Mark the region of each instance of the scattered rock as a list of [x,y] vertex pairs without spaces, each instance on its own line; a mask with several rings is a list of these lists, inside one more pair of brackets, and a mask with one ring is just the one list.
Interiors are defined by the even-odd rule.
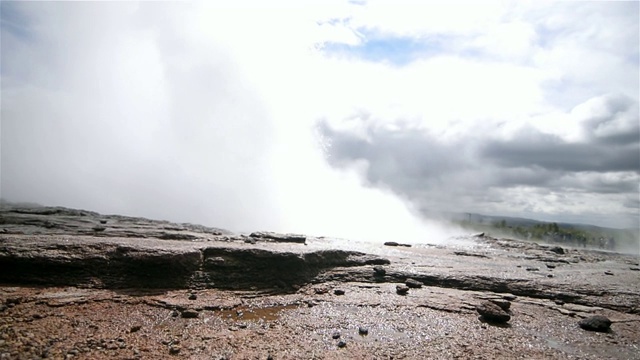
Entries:
[[511,303],[511,302],[507,300],[495,299],[491,299],[490,301],[495,304],[499,306],[502,310],[507,311],[510,309]]
[[552,269],[556,268],[556,265],[552,264],[548,264],[547,262],[546,266],[547,268]]
[[539,271],[539,268],[535,267],[528,267],[527,266],[526,271]]
[[409,244],[404,244],[396,242],[390,241],[392,242],[385,242],[384,245],[386,246],[399,247],[397,246],[404,247],[411,247],[411,245]]
[[464,251],[454,251],[454,254],[458,256],[467,256],[483,258],[488,258],[490,257],[482,254],[480,254],[472,253]]
[[186,309],[181,312],[181,316],[184,318],[197,318],[199,315],[198,311],[197,311],[193,309]]
[[638,267],[630,267],[629,269],[633,271],[640,271],[640,268]]
[[341,340],[342,341],[339,341],[337,345],[339,348],[343,348],[347,345],[345,341]]
[[612,275],[610,276],[614,275],[614,273],[610,271],[605,271],[604,274],[607,275]]
[[548,278],[552,278],[555,276],[552,274],[548,274],[547,276]]
[[193,293],[189,295],[188,299],[191,300],[195,300],[197,299],[197,295]]
[[481,238],[485,236],[485,233],[484,232],[480,232],[482,233],[478,233],[471,236],[476,237],[477,237]]
[[107,222],[107,220],[102,219],[104,220],[99,220],[100,224],[106,224]]
[[335,331],[334,333],[333,331],[332,338],[334,339],[338,339],[342,336],[341,335],[340,331]]
[[364,327],[359,327],[359,329],[358,330],[360,335],[368,335],[368,328]]
[[142,326],[140,325],[135,325],[131,327],[129,332],[132,333],[136,332],[140,330]]
[[250,237],[257,238],[267,239],[271,240],[275,242],[284,242],[297,243],[306,244],[306,236],[297,234],[281,234],[270,232],[254,232],[250,234]]
[[551,248],[550,247],[549,251],[558,254],[565,254],[565,250],[561,247],[559,246],[555,246]]
[[106,227],[102,226],[96,226],[92,228],[93,231],[98,232],[102,232],[106,230]]
[[407,286],[410,288],[421,288],[423,285],[423,283],[419,281],[409,278],[405,281],[406,286]]
[[401,295],[405,295],[408,293],[409,289],[410,288],[406,285],[402,284],[396,286],[396,290],[397,294]]
[[177,354],[181,351],[181,347],[178,345],[171,345],[169,349],[169,353],[172,355],[176,355]]
[[501,296],[503,297],[502,298],[509,301],[513,301],[517,299],[517,296],[516,296],[512,294],[505,294]]
[[314,290],[315,294],[322,295],[322,294],[326,294],[329,290],[328,288],[324,287],[315,287]]
[[590,331],[604,332],[608,332],[610,330],[611,320],[604,316],[600,315],[596,315],[580,320],[578,324],[582,329]]
[[335,289],[334,292],[335,295],[344,295],[345,293],[345,291],[341,289]]
[[505,323],[509,321],[511,317],[510,315],[496,304],[490,301],[485,301],[477,306],[476,309],[477,311],[486,321],[500,323]]
[[378,265],[377,265],[373,267],[374,273],[377,276],[382,276],[386,275],[386,271],[382,266]]

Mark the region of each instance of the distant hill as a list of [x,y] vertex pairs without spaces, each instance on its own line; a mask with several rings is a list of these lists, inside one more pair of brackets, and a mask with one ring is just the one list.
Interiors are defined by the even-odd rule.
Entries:
[[470,213],[438,213],[426,211],[421,211],[425,217],[438,218],[445,220],[473,231],[482,232],[501,237],[511,237],[526,240],[563,244],[573,246],[585,246],[631,253],[640,253],[640,229],[622,229],[603,227],[587,224],[545,222],[526,218]]

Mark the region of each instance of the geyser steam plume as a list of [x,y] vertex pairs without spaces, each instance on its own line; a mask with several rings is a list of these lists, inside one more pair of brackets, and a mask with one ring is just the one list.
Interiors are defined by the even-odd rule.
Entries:
[[319,9],[286,11],[234,9],[210,4],[109,2],[105,3],[2,3],[2,198],[89,209],[97,211],[201,223],[239,231],[264,230],[289,231],[358,239],[433,242],[446,236],[442,227],[419,220],[398,196],[363,184],[357,169],[341,171],[328,167],[312,128],[319,118],[347,112],[351,104],[326,102],[340,75],[313,48],[321,39],[313,20]]

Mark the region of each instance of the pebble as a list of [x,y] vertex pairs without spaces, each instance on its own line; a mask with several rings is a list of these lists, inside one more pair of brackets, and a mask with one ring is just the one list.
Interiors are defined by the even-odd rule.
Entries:
[[197,295],[193,293],[189,295],[188,299],[191,300],[195,300],[197,299]]
[[334,292],[335,295],[344,295],[345,293],[345,291],[341,289],[335,289]]
[[423,285],[423,283],[414,279],[408,278],[407,280],[406,278],[405,284],[410,288],[421,288]]
[[135,325],[130,328],[130,333],[132,333],[136,332],[140,330],[142,326],[140,325]]
[[610,328],[611,323],[612,323],[610,319],[602,315],[596,315],[580,320],[578,324],[582,329],[590,331],[604,332],[608,332]]
[[196,318],[200,315],[199,314],[196,310],[192,309],[186,309],[182,311],[181,316],[184,318]]
[[386,273],[386,271],[382,266],[378,265],[376,266],[373,267],[373,268],[375,275],[380,276],[384,276]]
[[604,274],[607,275],[614,275],[614,273],[610,271],[605,271]]
[[181,351],[181,347],[178,345],[171,345],[169,349],[169,353],[173,355],[176,354],[177,354]]
[[359,329],[358,330],[360,335],[368,335],[368,328],[364,327],[359,327]]
[[397,294],[402,295],[406,295],[409,290],[409,287],[406,285],[402,284],[396,286],[396,290]]
[[343,348],[347,345],[345,341],[341,340],[342,341],[339,341],[337,345],[339,348]]
[[490,301],[485,301],[477,306],[476,310],[485,320],[498,323],[505,323],[509,321],[511,317],[509,314],[497,305]]
[[341,337],[341,333],[339,331],[335,331],[334,333],[333,331],[332,338],[335,339],[339,339]]
[[507,311],[510,309],[511,303],[511,302],[507,300],[495,299],[491,299],[490,301],[495,304],[499,306],[502,310]]

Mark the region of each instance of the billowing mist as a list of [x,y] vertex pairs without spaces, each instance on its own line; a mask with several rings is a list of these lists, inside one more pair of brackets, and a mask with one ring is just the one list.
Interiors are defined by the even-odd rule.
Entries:
[[2,197],[14,201],[22,201],[223,227],[238,231],[268,230],[361,239],[433,242],[445,238],[445,230],[435,223],[426,224],[413,214],[409,203],[389,191],[370,186],[358,170],[339,170],[328,165],[321,138],[314,129],[323,108],[334,106],[325,102],[324,93],[330,90],[317,63],[319,55],[313,47],[317,34],[305,25],[309,19],[306,12],[257,11],[162,3],[3,3],[2,74]]
[[380,241],[437,242],[457,232],[434,221],[425,221],[417,213],[474,213],[637,229],[640,224],[640,110],[638,2],[556,3],[551,6],[504,2],[463,7],[431,3],[421,5],[374,0],[366,1],[280,2],[266,6],[253,1],[221,2],[2,2],[1,195],[2,199],[217,226],[237,231],[267,230]]

